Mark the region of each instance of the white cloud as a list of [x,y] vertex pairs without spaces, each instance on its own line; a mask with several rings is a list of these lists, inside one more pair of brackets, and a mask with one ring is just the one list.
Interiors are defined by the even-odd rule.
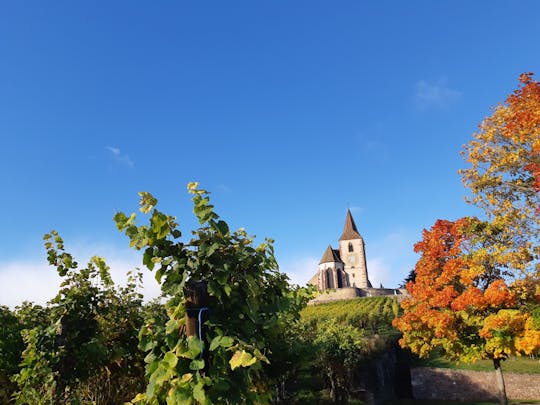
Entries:
[[[0,305],[6,305],[13,308],[25,301],[31,301],[41,305],[45,304],[57,294],[61,280],[54,267],[50,266],[44,261],[14,261],[0,264]],[[112,278],[117,285],[125,285],[127,278],[127,272],[141,266],[140,257],[135,253],[130,251],[126,252],[122,251],[113,252],[112,248],[93,249],[95,248],[84,249],[85,252],[94,252],[90,254],[82,253],[80,247],[71,250],[80,268],[84,268],[89,258],[95,254],[103,256],[110,269]],[[153,273],[143,268],[143,293],[146,301],[159,296],[160,290]]]
[[414,101],[416,108],[422,110],[433,107],[436,108],[443,108],[448,106],[456,101],[461,97],[462,93],[459,91],[449,88],[447,84],[447,79],[444,77],[434,81],[419,80],[415,85]]
[[310,278],[317,272],[319,259],[314,257],[296,257],[279,263],[280,267],[280,270],[288,275],[292,284],[297,284],[301,286],[306,285]]
[[105,148],[111,152],[114,159],[119,163],[129,167],[134,167],[134,162],[130,159],[129,155],[121,153],[121,152],[120,148],[116,147],[108,146]]
[[396,283],[395,276],[392,272],[390,265],[386,262],[384,258],[380,257],[375,257],[375,258],[367,260],[368,274],[369,279],[373,287],[379,288],[381,284],[386,288],[392,288],[396,287]]
[[54,269],[43,262],[28,262],[20,261],[7,263],[0,265],[0,305],[6,305],[12,307],[22,303],[25,300],[34,302],[42,305],[54,297],[59,287],[60,279]]

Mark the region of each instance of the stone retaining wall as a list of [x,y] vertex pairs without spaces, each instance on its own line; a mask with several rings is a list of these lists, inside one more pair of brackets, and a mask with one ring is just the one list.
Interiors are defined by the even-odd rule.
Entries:
[[[411,373],[411,380],[414,398],[421,399],[470,401],[497,400],[497,385],[494,372],[484,372],[464,370],[458,370],[435,368],[412,368]],[[514,400],[540,399],[540,375],[504,373],[505,385],[508,398]]]
[[328,290],[321,292],[319,296],[309,301],[308,305],[313,305],[335,301],[351,299],[362,297],[387,296],[395,296],[400,301],[409,295],[406,289],[367,288],[349,287],[345,287],[332,290]]

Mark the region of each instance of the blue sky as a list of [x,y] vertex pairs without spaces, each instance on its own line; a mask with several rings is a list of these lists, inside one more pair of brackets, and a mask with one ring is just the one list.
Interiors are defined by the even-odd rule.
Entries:
[[[306,283],[329,242],[336,247],[348,206],[365,240],[371,282],[391,287],[400,283],[417,260],[411,247],[436,219],[480,214],[464,202],[465,192],[456,170],[466,165],[458,153],[490,109],[516,88],[519,73],[540,70],[540,27],[537,20],[540,4],[535,1],[370,1],[344,1],[120,2],[5,2],[0,5],[0,224],[0,304],[14,305],[25,298],[42,303],[53,296],[58,282],[53,268],[47,268],[41,236],[56,228],[66,240],[66,248],[83,260],[94,254],[106,256],[118,280],[127,269],[140,265],[140,258],[128,248],[128,240],[116,230],[111,218],[116,211],[136,211],[139,191],[150,191],[160,200],[160,209],[177,216],[185,235],[195,227],[186,182],[197,181],[211,193],[218,213],[235,228],[242,227],[259,238],[273,237],[280,266],[297,283]],[[147,295],[156,293],[148,277]]]

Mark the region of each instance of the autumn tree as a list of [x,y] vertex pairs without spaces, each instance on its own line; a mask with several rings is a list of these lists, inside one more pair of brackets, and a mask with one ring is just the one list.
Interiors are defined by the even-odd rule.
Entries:
[[538,285],[540,273],[539,259],[540,255],[540,206],[539,202],[540,180],[540,82],[533,80],[532,72],[519,76],[520,85],[504,102],[495,108],[491,116],[486,118],[481,124],[479,130],[464,149],[463,154],[470,167],[460,171],[464,184],[471,192],[470,201],[484,210],[489,221],[509,235],[506,245],[501,253],[500,258],[504,256],[509,268],[534,282]]
[[500,404],[507,404],[500,362],[513,355],[535,353],[540,347],[540,329],[534,312],[523,311],[523,298],[513,288],[513,282],[504,258],[500,260],[496,252],[507,236],[500,228],[473,218],[463,218],[456,221],[438,220],[431,229],[423,231],[423,239],[415,245],[415,252],[422,254],[415,267],[416,279],[406,284],[411,297],[402,302],[404,314],[392,323],[402,332],[401,346],[410,348],[413,352],[423,357],[436,350],[452,360],[471,362],[481,359],[492,359],[499,384]]

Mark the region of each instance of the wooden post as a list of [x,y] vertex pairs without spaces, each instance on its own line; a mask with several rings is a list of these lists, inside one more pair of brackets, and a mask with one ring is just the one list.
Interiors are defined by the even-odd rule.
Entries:
[[204,322],[209,319],[209,310],[208,306],[209,300],[206,281],[202,281],[188,280],[184,288],[184,292],[186,299],[186,336],[197,336],[203,343],[202,357],[205,363],[204,369],[202,370],[203,374],[207,374],[209,357],[209,351],[205,348],[204,344],[206,336],[206,327],[203,326]]

